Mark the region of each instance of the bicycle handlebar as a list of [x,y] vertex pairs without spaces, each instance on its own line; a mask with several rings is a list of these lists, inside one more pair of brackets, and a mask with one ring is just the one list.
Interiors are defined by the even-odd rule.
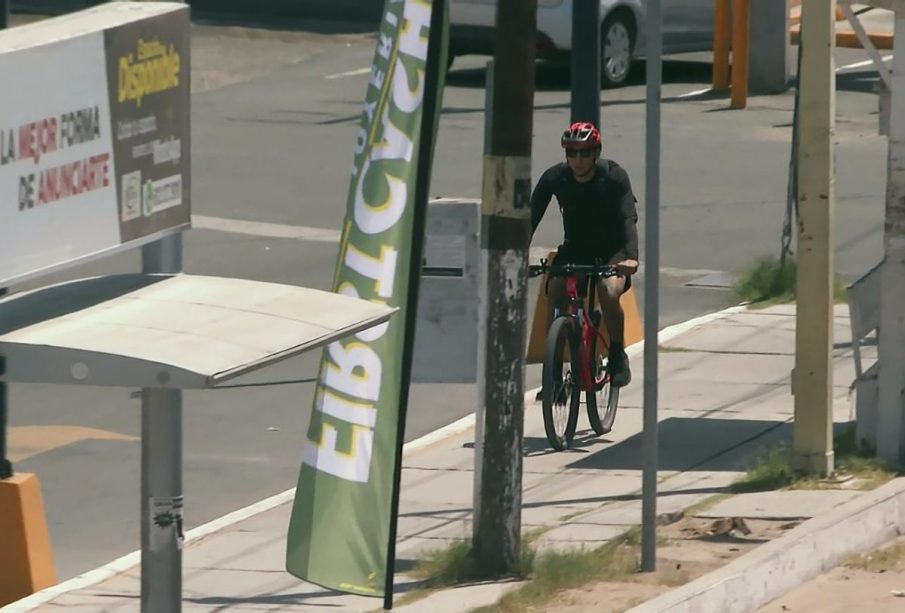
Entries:
[[539,265],[529,265],[529,276],[534,277],[549,273],[551,277],[558,277],[582,274],[601,277],[605,278],[610,277],[617,276],[618,270],[616,266],[600,264],[575,264],[571,263],[561,264],[549,264],[544,258]]

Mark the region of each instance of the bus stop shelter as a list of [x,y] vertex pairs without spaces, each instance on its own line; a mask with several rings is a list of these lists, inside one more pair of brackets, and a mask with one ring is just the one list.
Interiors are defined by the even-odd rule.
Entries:
[[[142,612],[174,613],[181,610],[182,543],[182,390],[208,389],[387,321],[396,309],[352,297],[301,287],[242,279],[182,274],[182,232],[191,228],[190,22],[188,5],[171,2],[109,2],[93,9],[0,31],[0,82],[13,84],[0,100],[0,294],[9,287],[14,293],[0,301],[0,443],[5,425],[5,383],[65,384],[140,389],[142,397],[141,516]],[[140,247],[143,272],[74,280],[20,292],[19,287],[76,266]],[[3,593],[12,573],[30,565],[24,530],[4,528],[0,544],[0,606],[4,597],[20,598],[55,582],[25,579],[14,593]],[[11,480],[0,469],[0,498],[18,499],[24,482]],[[35,477],[34,490],[43,523],[43,506]],[[12,541],[23,543],[21,550],[7,550]],[[0,468],[8,464],[0,453]]]
[[183,535],[181,390],[211,389],[233,379],[387,321],[396,309],[337,294],[301,287],[239,279],[175,274],[127,274],[77,280],[11,296],[0,302],[0,353],[8,362],[3,382],[84,385],[143,389],[141,495],[142,611],[180,611]]

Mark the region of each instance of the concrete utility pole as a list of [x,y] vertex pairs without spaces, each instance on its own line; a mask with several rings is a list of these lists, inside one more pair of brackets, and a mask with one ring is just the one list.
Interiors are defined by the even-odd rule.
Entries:
[[572,7],[572,44],[571,65],[571,122],[586,121],[600,127],[600,90],[601,56],[600,7],[599,0],[574,0]]
[[895,20],[895,50],[892,69],[891,100],[889,120],[888,169],[884,245],[885,258],[881,274],[881,298],[879,336],[879,404],[877,430],[878,455],[883,459],[895,462],[905,461],[905,305],[905,215],[905,49],[905,1],[896,5]]
[[514,575],[518,572],[521,553],[521,524],[525,338],[527,314],[527,269],[531,230],[530,225],[531,160],[535,66],[536,0],[499,0],[497,14],[497,33],[493,77],[493,104],[490,148],[484,159],[482,211],[482,254],[486,267],[486,309],[482,309],[485,344],[483,370],[483,410],[481,464],[476,471],[480,476],[479,494],[475,501],[473,549],[481,573],[486,576]]
[[833,219],[834,201],[834,151],[835,79],[833,55],[835,44],[835,3],[824,0],[803,0],[801,27],[802,65],[800,80],[799,216],[796,333],[796,358],[792,381],[795,404],[793,448],[797,468],[826,476],[834,471],[832,385],[834,249]]

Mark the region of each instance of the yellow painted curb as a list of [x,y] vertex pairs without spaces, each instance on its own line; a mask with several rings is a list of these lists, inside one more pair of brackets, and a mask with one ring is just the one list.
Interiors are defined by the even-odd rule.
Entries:
[[[526,359],[527,363],[543,363],[546,338],[547,303],[545,292],[547,278],[545,274],[541,281],[536,299],[536,305],[529,339]],[[643,325],[638,307],[634,288],[630,288],[620,299],[625,315],[624,331],[626,347],[644,340]],[[547,256],[548,262],[552,263],[555,257],[556,252],[550,252]],[[606,335],[605,327],[601,321],[601,332]],[[598,352],[602,351],[602,340],[598,345]]]
[[50,536],[46,520],[39,480],[35,474],[19,473],[9,479],[0,481],[0,554],[0,607],[58,583],[54,566]]

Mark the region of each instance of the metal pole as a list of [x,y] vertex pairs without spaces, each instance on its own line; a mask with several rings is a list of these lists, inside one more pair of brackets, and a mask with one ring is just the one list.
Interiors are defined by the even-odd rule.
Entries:
[[[886,202],[884,244],[885,260],[881,274],[881,296],[879,338],[879,368],[878,454],[881,458],[898,463],[905,461],[905,365],[905,318],[902,305],[905,301],[905,49],[894,49],[889,118],[888,172]],[[895,12],[895,47],[905,47],[905,10],[900,9]]]
[[142,247],[142,273],[178,273],[183,271],[183,261],[182,234],[175,234]]
[[599,0],[574,0],[572,7],[571,101],[571,120],[591,122],[596,126],[600,127],[600,89],[601,55],[600,8]]
[[[177,613],[181,611],[182,589],[182,533],[183,529],[182,454],[182,392],[178,390],[142,389],[141,528],[141,613]],[[142,247],[142,272],[176,274],[183,271],[183,242],[181,232]],[[169,527],[161,526],[169,519],[175,522]]]
[[649,0],[647,19],[647,86],[646,109],[647,116],[646,137],[646,183],[644,309],[644,368],[643,423],[642,544],[642,571],[649,572],[656,570],[656,528],[658,449],[658,349],[659,311],[659,222],[660,188],[661,100],[662,74],[662,0]]
[[834,241],[833,230],[834,186],[833,145],[835,98],[835,77],[833,65],[835,13],[834,3],[821,0],[803,0],[801,25],[802,65],[800,78],[799,215],[796,327],[796,360],[792,380],[795,414],[793,433],[793,449],[797,468],[824,476],[832,473],[834,467],[832,398],[833,298],[834,275],[833,256]]
[[144,389],[142,393],[142,470],[141,607],[142,613],[176,613],[181,611],[183,522],[182,515],[182,400],[180,390]]
[[733,0],[732,57],[731,84],[731,99],[730,106],[734,109],[746,109],[747,102],[749,81],[748,74],[749,69],[750,19],[750,0]]
[[[7,446],[8,412],[8,387],[6,383],[3,379],[6,373],[6,358],[0,353],[0,480],[10,479],[13,475],[13,469],[11,461],[8,459]],[[0,299],[8,293],[8,288],[0,288]]]
[[436,138],[435,129],[441,111],[442,97],[441,87],[443,75],[447,69],[444,53],[445,41],[444,26],[448,11],[448,0],[432,0],[428,48],[418,151],[416,184],[413,210],[408,302],[406,306],[405,341],[402,357],[402,368],[394,468],[390,531],[388,536],[387,567],[384,590],[384,610],[392,610],[394,602],[394,581],[396,566],[396,550],[404,442],[418,313],[418,306],[430,188]]
[[497,40],[495,55],[493,119],[490,152],[485,156],[482,207],[482,255],[487,261],[486,349],[484,368],[484,440],[479,501],[474,526],[473,550],[480,572],[488,577],[518,574],[521,554],[521,524],[525,338],[527,314],[527,268],[531,229],[530,222],[531,158],[535,69],[536,0],[499,0],[497,16]]
[[0,0],[0,29],[4,29],[9,27],[9,0]]
[[[167,513],[178,514],[178,526],[181,533],[182,523],[182,395],[180,390],[144,389],[142,393],[141,528],[141,613],[178,613],[181,609],[182,583],[182,560],[181,541],[172,527],[161,527],[159,520],[156,524],[152,515],[159,515],[164,523],[168,520]],[[147,273],[178,273],[182,271],[182,236],[177,234],[142,247],[142,272]]]

